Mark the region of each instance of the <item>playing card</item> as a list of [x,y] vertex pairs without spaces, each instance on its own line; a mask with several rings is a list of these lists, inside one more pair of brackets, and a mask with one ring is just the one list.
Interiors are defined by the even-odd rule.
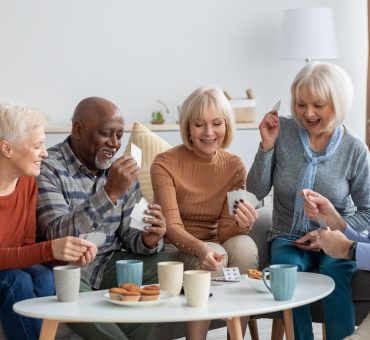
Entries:
[[279,111],[280,109],[281,100],[280,100],[273,106],[272,111],[274,110]]
[[146,224],[142,222],[136,221],[135,219],[131,218],[130,225],[131,228],[134,228],[142,231],[146,230],[144,228]]
[[144,222],[144,218],[147,217],[151,218],[152,216],[151,215],[147,215],[144,211],[148,209],[148,202],[144,199],[146,198],[142,198],[138,203],[136,203],[130,215],[131,218],[130,227],[141,230],[144,230],[144,227],[148,225],[148,224]]
[[236,201],[239,202],[242,198],[245,202],[247,199],[247,194],[246,190],[240,189],[238,189],[227,193],[228,204],[229,212],[230,215],[234,215],[233,211],[235,210],[234,207]]
[[240,273],[238,267],[231,267],[227,268],[223,268],[224,276],[225,280],[228,281],[240,281]]
[[142,150],[137,146],[133,143],[131,143],[131,155],[135,160],[136,162],[138,167],[141,168],[142,158]]
[[95,244],[97,248],[103,246],[106,240],[106,234],[105,234],[101,232],[92,232],[90,233],[84,233],[79,235],[79,238],[82,238],[91,242]]

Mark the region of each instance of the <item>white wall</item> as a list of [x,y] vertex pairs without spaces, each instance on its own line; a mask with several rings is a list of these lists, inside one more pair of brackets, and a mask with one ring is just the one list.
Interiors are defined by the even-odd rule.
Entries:
[[194,88],[207,83],[214,83],[230,92],[233,96],[243,96],[245,88],[252,87],[257,97],[258,121],[278,99],[282,99],[282,111],[287,113],[289,101],[289,86],[295,74],[304,64],[303,60],[280,60],[277,55],[280,28],[284,9],[302,7],[329,7],[333,9],[338,39],[339,59],[333,61],[347,69],[354,83],[356,94],[352,114],[347,124],[363,138],[365,134],[365,100],[367,60],[367,13],[366,0],[154,0],[65,0],[61,1],[39,0],[0,0],[0,39],[1,43],[0,64],[0,101],[16,101],[37,107],[50,116],[50,124],[68,124],[75,105],[82,98],[93,95],[102,96],[112,100],[122,109],[128,122],[139,120],[148,124],[152,111],[162,107],[155,101],[159,98],[167,103],[171,111],[166,121],[175,122],[177,114],[177,107]]

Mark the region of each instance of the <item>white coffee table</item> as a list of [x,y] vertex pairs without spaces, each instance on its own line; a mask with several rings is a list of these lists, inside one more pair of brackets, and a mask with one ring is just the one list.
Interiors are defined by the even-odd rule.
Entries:
[[99,291],[80,293],[77,302],[67,303],[58,302],[55,296],[31,299],[16,303],[13,307],[14,311],[25,316],[43,319],[43,322],[40,339],[54,339],[57,328],[59,322],[103,322],[126,323],[153,323],[221,319],[226,319],[228,329],[233,340],[242,340],[240,317],[255,315],[278,311],[283,311],[286,336],[287,340],[294,339],[292,308],[308,304],[321,299],[330,294],[334,289],[335,285],[333,280],[328,276],[312,273],[298,273],[297,286],[293,299],[289,301],[274,301],[271,293],[261,293],[250,287],[244,278],[239,283],[228,283],[210,287],[213,295],[209,300],[208,307],[202,308],[186,307],[184,296],[174,297],[160,304],[146,307],[125,307],[115,305],[105,300],[103,295],[108,291]]

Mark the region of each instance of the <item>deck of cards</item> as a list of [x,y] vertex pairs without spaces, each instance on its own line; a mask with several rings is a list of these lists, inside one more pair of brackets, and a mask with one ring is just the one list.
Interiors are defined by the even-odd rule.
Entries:
[[144,222],[144,218],[147,217],[152,218],[152,216],[150,215],[145,214],[145,210],[149,209],[148,208],[148,202],[144,199],[146,198],[141,198],[141,200],[137,203],[135,205],[130,215],[131,218],[130,227],[133,228],[143,231],[145,226],[149,226],[147,225],[149,224]]
[[247,201],[247,197],[248,197],[247,191],[242,189],[238,189],[233,191],[227,192],[228,206],[230,215],[234,215],[233,210],[234,212],[234,208],[235,202],[240,202],[241,198],[242,199],[245,201]]

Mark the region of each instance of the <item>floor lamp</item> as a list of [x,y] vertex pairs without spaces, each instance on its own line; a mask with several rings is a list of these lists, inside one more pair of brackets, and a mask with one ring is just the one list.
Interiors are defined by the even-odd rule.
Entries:
[[338,57],[335,27],[332,12],[330,8],[300,8],[284,10],[283,21],[280,51],[281,57],[289,59],[303,59],[307,62],[318,59],[334,59]]

